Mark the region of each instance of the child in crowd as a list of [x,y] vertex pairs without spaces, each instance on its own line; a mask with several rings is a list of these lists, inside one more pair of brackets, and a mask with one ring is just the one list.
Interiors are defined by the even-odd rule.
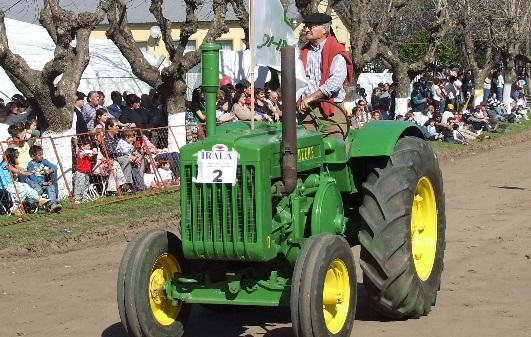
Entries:
[[[8,141],[9,147],[18,150],[18,162],[20,166],[19,168],[25,170],[28,164],[31,160],[29,153],[30,146],[26,140],[26,131],[24,123],[17,123],[12,125],[8,127],[8,132],[11,137]],[[20,176],[19,180],[23,182],[27,182],[26,176]]]
[[10,211],[13,214],[19,216],[24,214],[23,206],[26,201],[31,206],[44,206],[50,203],[48,199],[40,197],[38,193],[28,185],[28,184],[16,181],[16,177],[19,175],[29,176],[31,174],[27,171],[19,168],[19,164],[18,160],[19,154],[17,149],[9,148],[4,153],[4,159],[0,164],[0,188],[4,189],[8,191],[14,204]]
[[92,165],[93,167],[92,159],[94,155],[97,155],[97,149],[91,150],[91,144],[90,139],[83,137],[79,137],[79,146],[76,152],[76,170],[73,177],[74,181],[74,201],[77,205],[85,200],[85,194],[89,188],[90,182],[90,175],[92,172]]
[[229,111],[230,110],[229,101],[223,98],[217,101],[216,118],[218,124],[221,124],[234,121],[236,119],[235,118],[234,114]]
[[40,132],[37,128],[37,120],[35,119],[27,119],[25,123],[26,134],[26,138],[30,147],[34,145],[41,145],[40,139],[36,139],[40,137]]
[[141,153],[137,151],[134,145],[136,139],[136,135],[135,131],[131,130],[126,130],[123,134],[121,139],[118,142],[117,151],[125,154],[130,157],[130,163],[132,170],[132,176],[134,183],[136,189],[141,190],[146,188],[143,178],[140,167],[143,167],[143,163],[144,159]]
[[48,209],[51,212],[57,213],[62,209],[62,205],[58,201],[57,166],[48,160],[43,158],[43,150],[41,146],[34,145],[30,148],[29,152],[32,159],[27,165],[27,169],[30,173],[28,183],[39,195],[42,195],[45,191],[50,202]]
[[436,127],[435,124],[435,120],[432,118],[430,118],[426,126],[427,131],[428,135],[428,139],[433,140],[438,140],[442,141],[444,137],[443,136],[442,134],[438,132]]
[[160,178],[163,185],[165,186],[170,185],[174,185],[176,182],[170,168],[170,162],[167,160],[160,160],[159,163],[159,167],[157,170],[157,174]]

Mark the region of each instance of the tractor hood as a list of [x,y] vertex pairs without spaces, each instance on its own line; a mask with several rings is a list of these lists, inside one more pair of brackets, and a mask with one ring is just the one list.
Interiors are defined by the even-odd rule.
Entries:
[[[230,150],[235,150],[238,154],[238,164],[244,163],[249,164],[268,165],[270,168],[271,178],[280,177],[281,173],[282,157],[281,152],[282,132],[282,128],[280,124],[271,125],[259,122],[255,123],[255,129],[251,130],[250,122],[236,122],[222,125],[217,127],[215,135],[208,137],[202,141],[188,144],[181,149],[181,161],[186,163],[191,164],[197,161],[197,153],[201,151],[210,151],[216,145],[223,144]],[[323,162],[324,158],[323,139],[321,133],[310,132],[299,126],[297,129],[297,149],[298,171],[302,171],[317,167]]]

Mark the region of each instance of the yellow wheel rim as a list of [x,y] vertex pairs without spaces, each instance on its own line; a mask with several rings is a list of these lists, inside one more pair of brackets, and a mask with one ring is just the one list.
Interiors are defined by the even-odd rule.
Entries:
[[323,290],[323,311],[325,323],[328,330],[333,334],[338,333],[342,328],[347,318],[350,302],[350,289],[349,274],[345,264],[342,260],[336,259],[331,262],[326,273]]
[[168,254],[163,254],[157,258],[152,268],[149,280],[149,293],[150,307],[155,320],[160,324],[164,326],[168,326],[174,323],[180,311],[182,303],[180,301],[177,306],[172,305],[171,301],[166,296],[164,288],[165,282],[172,279],[174,273],[182,271],[176,259],[172,256]]
[[419,181],[417,185],[413,201],[411,217],[411,235],[412,255],[416,271],[419,277],[422,281],[426,281],[429,277],[433,268],[436,253],[437,233],[437,208],[434,189],[429,179],[424,176]]

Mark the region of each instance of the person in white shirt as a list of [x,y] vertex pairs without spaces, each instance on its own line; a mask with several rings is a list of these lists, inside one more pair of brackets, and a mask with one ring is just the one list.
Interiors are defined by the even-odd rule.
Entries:
[[452,104],[448,104],[448,107],[446,111],[445,110],[442,116],[442,121],[446,122],[449,119],[447,118],[452,118],[456,117],[454,115],[455,110],[454,109],[454,105]]
[[503,74],[500,72],[497,78],[497,95],[500,101],[503,101],[503,96],[504,80]]
[[415,115],[415,121],[418,125],[422,127],[426,126],[426,125],[430,118],[432,118],[434,113],[435,109],[433,105],[429,105],[423,112],[418,115]]
[[163,185],[167,185],[175,183],[174,182],[174,178],[172,172],[170,168],[170,162],[167,160],[162,160],[160,161],[159,162],[159,167],[157,170],[157,174],[160,178]]
[[483,90],[483,101],[486,102],[488,102],[487,101],[491,95],[491,89],[492,83],[491,78],[487,76],[484,81]]

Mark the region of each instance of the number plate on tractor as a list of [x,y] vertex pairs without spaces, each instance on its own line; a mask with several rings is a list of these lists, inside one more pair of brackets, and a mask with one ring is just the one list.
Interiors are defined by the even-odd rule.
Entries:
[[197,176],[195,180],[196,183],[225,183],[232,184],[236,183],[237,162],[238,154],[236,151],[229,151],[226,145],[221,144],[217,144],[213,146],[211,151],[199,151],[197,154],[197,161],[198,167]]

